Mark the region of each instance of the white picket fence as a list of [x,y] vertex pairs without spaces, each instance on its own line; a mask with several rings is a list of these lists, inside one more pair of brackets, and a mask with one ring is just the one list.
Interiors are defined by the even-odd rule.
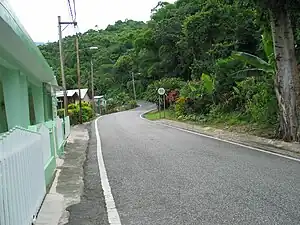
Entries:
[[46,192],[44,170],[43,151],[41,151],[44,145],[48,145],[48,140],[41,134],[20,128],[16,128],[0,136],[0,225],[27,225],[31,224],[33,218],[37,213],[41,205]]
[[47,126],[43,124],[42,124],[39,129],[38,131],[41,135],[43,145],[42,148],[43,158],[44,166],[46,166],[48,162],[51,157],[51,143],[49,130]]
[[71,130],[70,124],[70,120],[69,116],[68,116],[64,118],[65,132],[65,139],[67,139],[70,134],[70,128]]
[[64,132],[63,123],[63,119],[62,119],[58,117],[56,119],[56,128],[57,144],[59,149],[62,145],[64,141]]

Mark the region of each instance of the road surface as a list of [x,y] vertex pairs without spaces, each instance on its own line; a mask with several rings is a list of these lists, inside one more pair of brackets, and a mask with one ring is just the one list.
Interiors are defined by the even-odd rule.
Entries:
[[[97,124],[101,139],[103,157],[111,190],[120,219],[122,225],[215,225],[219,224],[230,225],[276,225],[300,224],[300,163],[295,161],[219,141],[178,130],[141,119],[140,114],[148,108],[142,107],[135,110],[108,115],[99,119]],[[75,209],[71,209],[70,224],[76,225],[109,224],[105,204],[98,168],[95,130],[92,126],[90,150],[88,152],[88,160],[85,165],[85,188],[82,202]]]

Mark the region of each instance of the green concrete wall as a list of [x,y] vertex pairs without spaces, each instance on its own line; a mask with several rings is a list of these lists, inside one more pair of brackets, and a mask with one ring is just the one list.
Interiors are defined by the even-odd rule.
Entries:
[[2,73],[3,95],[4,95],[6,113],[8,129],[10,129],[16,126],[20,126],[26,128],[30,125],[29,109],[28,88],[27,77],[19,72],[12,70],[3,70]]
[[[45,172],[45,178],[46,186],[49,186],[52,182],[56,167],[56,163],[55,148],[55,140],[53,130],[53,122],[52,125],[51,131],[49,135],[50,135],[51,153],[51,157],[48,162],[45,166],[44,170]],[[49,121],[48,124],[49,125],[50,125]]]
[[45,179],[46,187],[49,187],[52,183],[54,177],[56,166],[56,161],[55,157],[52,156],[48,162],[48,164],[44,167]]

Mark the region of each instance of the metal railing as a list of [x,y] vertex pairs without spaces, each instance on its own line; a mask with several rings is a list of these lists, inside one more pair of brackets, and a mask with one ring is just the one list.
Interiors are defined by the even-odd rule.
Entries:
[[65,133],[65,139],[67,139],[70,134],[70,128],[71,130],[70,124],[70,120],[69,116],[66,116],[64,119]]
[[33,219],[36,215],[41,205],[46,192],[45,181],[44,168],[43,151],[41,151],[44,145],[48,145],[48,140],[39,133],[17,127],[6,133],[0,136],[0,225],[27,225],[31,224]]

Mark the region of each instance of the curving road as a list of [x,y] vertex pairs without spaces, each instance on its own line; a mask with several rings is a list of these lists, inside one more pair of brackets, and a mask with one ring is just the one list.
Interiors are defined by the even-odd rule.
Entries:
[[[234,225],[272,225],[279,224],[285,225],[300,224],[300,163],[295,161],[241,147],[167,127],[140,118],[141,113],[153,106],[147,105],[136,110],[107,115],[99,119],[97,124],[102,142],[102,152],[109,182],[122,225],[215,225],[219,224]],[[105,198],[93,198],[93,194],[100,195],[101,184],[96,160],[91,160],[86,166],[87,173],[90,177],[86,178],[85,195],[90,196],[90,208],[103,207]],[[72,224],[108,224],[105,212],[93,213],[84,210],[80,212],[83,217],[90,218],[90,222],[80,223],[71,217]],[[95,155],[96,147],[92,143],[89,154]],[[97,223],[99,217],[105,218],[106,222]],[[87,187],[89,183],[94,183],[94,189]],[[93,133],[91,142],[95,143],[95,137]],[[81,209],[89,207],[83,204]]]

